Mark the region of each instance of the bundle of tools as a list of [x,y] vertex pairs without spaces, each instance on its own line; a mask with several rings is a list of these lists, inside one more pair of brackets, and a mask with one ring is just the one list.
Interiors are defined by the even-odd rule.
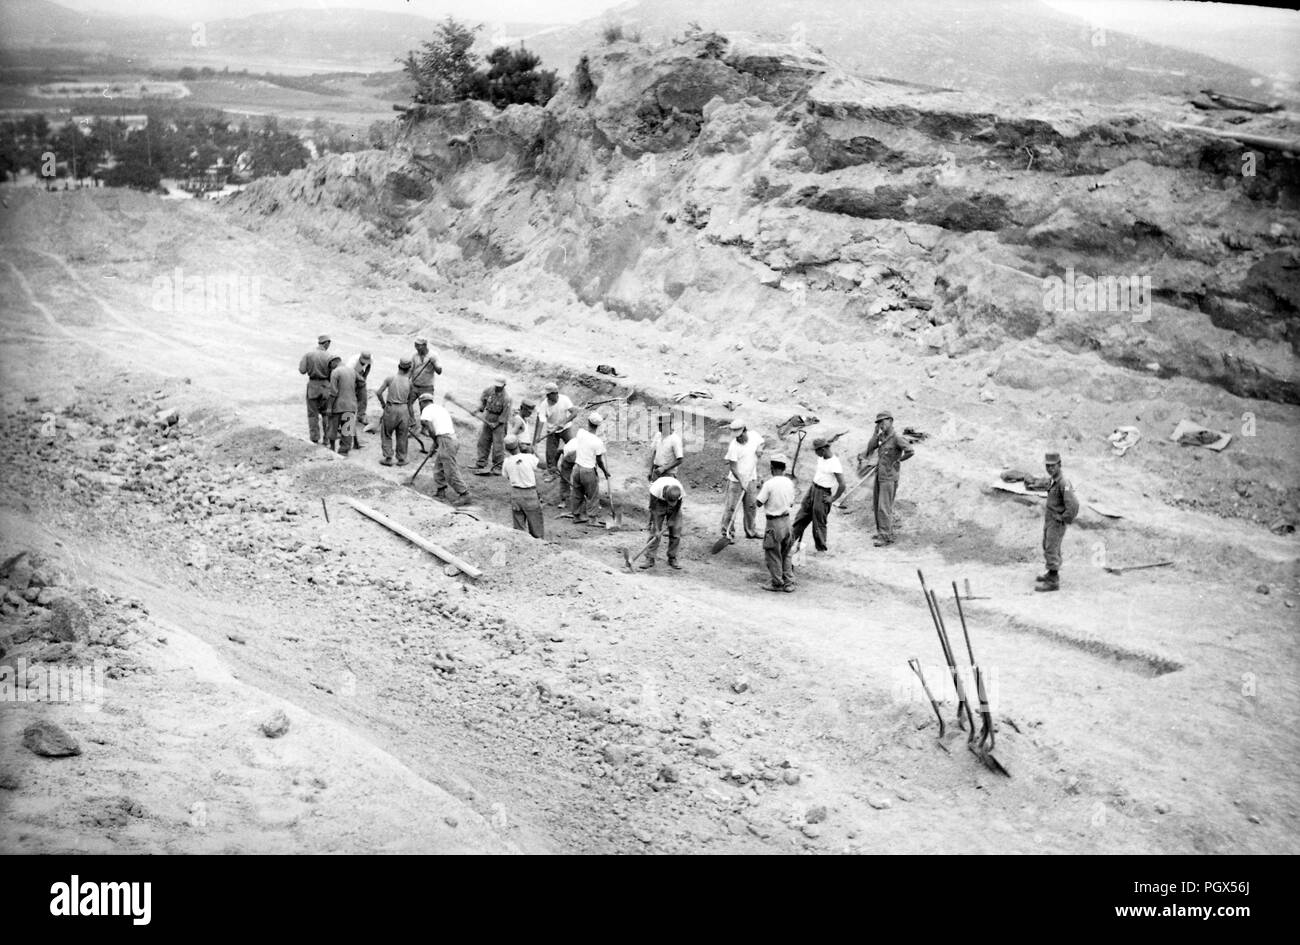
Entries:
[[[995,745],[995,730],[986,690],[983,671],[975,659],[956,581],[952,584],[955,602],[962,628],[971,670],[973,674],[978,698],[981,723],[978,735],[966,690],[947,631],[936,593],[928,589],[922,572],[918,569],[918,575],[931,617],[938,636],[943,656],[951,676],[958,701],[956,726],[967,731],[967,747],[991,771],[1009,777],[1010,773],[994,755]],[[939,722],[939,745],[949,751],[946,739],[947,729],[940,708],[923,675],[919,660],[912,658],[908,665],[917,676]]]

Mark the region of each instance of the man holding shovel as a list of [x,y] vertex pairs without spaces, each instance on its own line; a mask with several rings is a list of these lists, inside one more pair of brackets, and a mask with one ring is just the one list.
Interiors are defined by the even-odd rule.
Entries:
[[738,504],[742,506],[744,533],[746,538],[760,538],[756,528],[756,516],[755,495],[757,487],[757,464],[763,446],[761,437],[750,434],[742,420],[734,419],[729,426],[735,434],[724,457],[728,470],[724,509],[721,524],[721,537],[734,543],[735,515]]
[[678,560],[683,518],[682,514],[683,488],[679,480],[671,476],[662,476],[649,485],[649,527],[652,537],[645,551],[645,561],[639,566],[643,571],[653,568],[662,533],[666,531],[668,535],[667,560],[669,567],[676,570],[682,570]]
[[461,474],[457,459],[458,455],[458,441],[455,435],[454,423],[447,409],[437,402],[434,394],[426,393],[420,396],[420,421],[424,430],[433,440],[435,471],[435,498],[443,499],[449,485],[456,494],[455,505],[464,505],[470,501],[470,494]]
[[804,497],[793,525],[793,538],[796,545],[800,544],[807,528],[811,523],[816,551],[828,552],[827,526],[830,506],[846,492],[846,484],[841,461],[832,452],[832,440],[824,437],[816,437],[813,444],[818,459],[812,483]]
[[587,429],[578,431],[571,444],[574,452],[574,466],[572,475],[570,505],[568,517],[572,517],[577,524],[585,524],[597,512],[599,504],[599,469],[608,479],[609,475],[605,462],[605,445],[597,433],[604,418],[597,412],[592,412],[587,419]]
[[478,440],[477,464],[473,474],[484,476],[500,472],[504,458],[504,439],[511,406],[511,399],[505,392],[507,380],[504,376],[496,376],[492,385],[484,390],[480,398],[478,415],[482,423]]
[[521,452],[521,444],[515,435],[507,435],[504,442],[507,455],[502,468],[502,474],[511,485],[511,507],[513,528],[526,532],[532,537],[540,540],[544,539],[544,523],[536,485],[536,471],[539,464],[538,458],[532,452]]

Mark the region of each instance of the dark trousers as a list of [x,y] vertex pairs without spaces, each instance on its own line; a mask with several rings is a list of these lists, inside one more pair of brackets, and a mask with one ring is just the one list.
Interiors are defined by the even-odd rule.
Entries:
[[575,465],[571,480],[570,511],[578,521],[595,516],[599,510],[599,477],[596,467],[589,468]]
[[653,563],[660,544],[661,533],[666,531],[668,536],[667,558],[670,563],[677,560],[680,545],[683,519],[681,502],[669,503],[651,496],[649,508],[649,527],[652,537],[645,553],[646,561]]
[[873,501],[877,533],[884,539],[892,541],[894,537],[894,521],[893,510],[894,500],[898,483],[898,479],[882,479],[878,473],[874,484]]
[[830,505],[831,489],[813,484],[805,495],[793,525],[793,538],[796,543],[801,542],[806,529],[811,523],[816,550],[827,551],[827,524]]
[[1057,522],[1048,512],[1044,521],[1043,545],[1046,567],[1048,571],[1058,571],[1062,564],[1062,543],[1067,527],[1064,523]]
[[[560,432],[548,434],[546,438],[546,468],[553,473],[559,471],[559,462],[564,445],[576,436],[576,431],[572,426]],[[567,489],[562,489],[562,494],[567,494]]]
[[559,470],[560,503],[567,507],[570,499],[571,491],[571,483],[572,475],[575,463],[572,458],[561,458]]
[[735,529],[735,514],[737,505],[742,505],[744,530],[746,537],[756,534],[756,513],[757,479],[752,479],[744,486],[727,479],[724,503],[724,510],[721,522],[721,535],[733,540]]
[[389,405],[385,407],[382,421],[381,444],[384,459],[392,460],[394,449],[393,441],[395,438],[397,461],[403,463],[407,460],[408,441],[410,426],[410,414],[406,404]]
[[513,487],[511,491],[511,506],[513,527],[517,530],[526,530],[533,538],[544,539],[544,522],[539,498],[536,487],[521,488]]
[[469,492],[461,474],[458,462],[458,440],[449,433],[436,437],[436,447],[434,485],[437,490],[442,492],[449,484],[458,495],[464,495]]
[[789,515],[784,515],[779,517],[767,517],[763,542],[765,562],[774,587],[783,587],[793,585],[793,571],[792,552],[793,540]]
[[330,413],[328,417],[326,440],[332,448],[337,444],[338,452],[342,455],[347,455],[352,447],[355,430],[355,413]]
[[328,393],[313,394],[309,386],[306,398],[307,415],[309,436],[312,443],[319,443],[322,438],[323,428],[328,426],[327,413],[330,398]]
[[501,422],[491,426],[485,423],[481,427],[477,444],[477,466],[480,470],[489,468],[489,456],[492,471],[500,472],[505,456],[504,440],[506,424]]

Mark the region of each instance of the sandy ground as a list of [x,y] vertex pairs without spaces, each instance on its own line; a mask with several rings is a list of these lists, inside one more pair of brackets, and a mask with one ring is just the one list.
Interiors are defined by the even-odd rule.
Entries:
[[[3,404],[23,448],[7,465],[1,554],[31,547],[74,560],[77,579],[142,604],[149,622],[135,650],[154,671],[118,681],[99,714],[67,706],[3,705],[4,764],[19,786],[0,793],[7,849],[679,852],[1296,852],[1297,842],[1296,540],[1217,502],[1219,487],[1282,493],[1294,480],[1296,410],[1234,399],[1191,383],[1145,381],[1121,401],[1092,389],[1044,392],[997,386],[993,402],[977,397],[1006,352],[950,360],[882,350],[869,390],[815,405],[826,429],[847,429],[846,456],[863,446],[876,405],[933,434],[903,472],[901,543],[874,550],[867,502],[833,518],[830,556],[809,555],[796,595],[765,595],[758,542],[742,542],[715,557],[725,391],[707,382],[730,340],[698,341],[586,311],[564,324],[522,328],[520,315],[471,298],[427,295],[386,278],[372,248],[339,255],[289,233],[235,227],[219,207],[102,191],[57,195],[12,193],[3,220]],[[368,348],[381,378],[421,331],[443,353],[445,387],[466,402],[502,367],[521,390],[557,376],[577,401],[637,391],[640,402],[660,402],[683,390],[710,389],[686,474],[688,519],[684,572],[624,573],[619,548],[639,547],[645,497],[641,442],[614,443],[610,461],[627,531],[607,532],[549,519],[545,545],[510,531],[505,483],[470,477],[476,520],[433,499],[430,475],[380,467],[376,437],[346,461],[306,442],[298,358],[322,329],[346,357]],[[64,488],[67,456],[36,451],[42,412],[85,405],[88,436],[109,437],[110,418],[139,409],[130,400],[180,408],[189,467],[265,493],[265,508],[298,507],[288,520],[252,509],[214,519],[165,515],[174,497]],[[1013,777],[991,775],[964,749],[940,750],[933,716],[905,664],[916,655],[937,680],[938,650],[915,570],[950,596],[949,582],[970,579],[972,643],[993,681],[999,752]],[[1086,513],[1068,535],[1062,593],[1034,594],[1042,509],[986,489],[1004,462],[1036,470],[1042,441],[1063,422],[1080,432],[1069,469],[1083,497],[1123,512],[1121,520]],[[259,302],[248,310],[167,310],[155,290],[180,267],[185,275],[258,274]],[[1254,410],[1262,434],[1234,442],[1232,457],[1157,443],[1166,421],[1210,409],[1227,417]],[[340,495],[358,496],[475,562],[486,574],[473,583],[338,504]],[[48,711],[88,748],[77,760],[35,758],[15,743],[26,717]],[[1153,431],[1135,453],[1116,462],[1099,438],[1136,415]],[[742,409],[767,437],[800,403],[778,391]],[[263,740],[255,723],[277,706],[295,722],[285,739]],[[1101,566],[1168,559],[1176,567],[1114,576]],[[126,795],[146,816],[85,815]],[[613,384],[591,372],[597,362],[618,365],[626,377]],[[308,553],[283,556],[284,542],[307,543]],[[474,436],[468,421],[461,434],[464,464]]]

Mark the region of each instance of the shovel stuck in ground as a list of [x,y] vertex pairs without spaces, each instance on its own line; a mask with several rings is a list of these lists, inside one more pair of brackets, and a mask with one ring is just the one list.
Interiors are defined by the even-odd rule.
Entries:
[[1171,566],[1175,563],[1172,561],[1164,561],[1160,562],[1122,567],[1114,567],[1108,566],[1103,569],[1109,573],[1116,574],[1122,574],[1126,572],[1131,571]]
[[981,669],[975,659],[957,585],[954,580],[952,586],[969,658],[975,679],[981,717],[981,726],[978,741],[968,741],[970,749],[989,770],[1004,776],[1010,777],[1009,772],[994,755],[995,745],[995,731]]
[[661,537],[662,530],[656,532],[635,555],[631,555],[626,548],[620,549],[622,555],[626,566],[629,571],[633,571],[633,564],[647,552],[653,543]]

